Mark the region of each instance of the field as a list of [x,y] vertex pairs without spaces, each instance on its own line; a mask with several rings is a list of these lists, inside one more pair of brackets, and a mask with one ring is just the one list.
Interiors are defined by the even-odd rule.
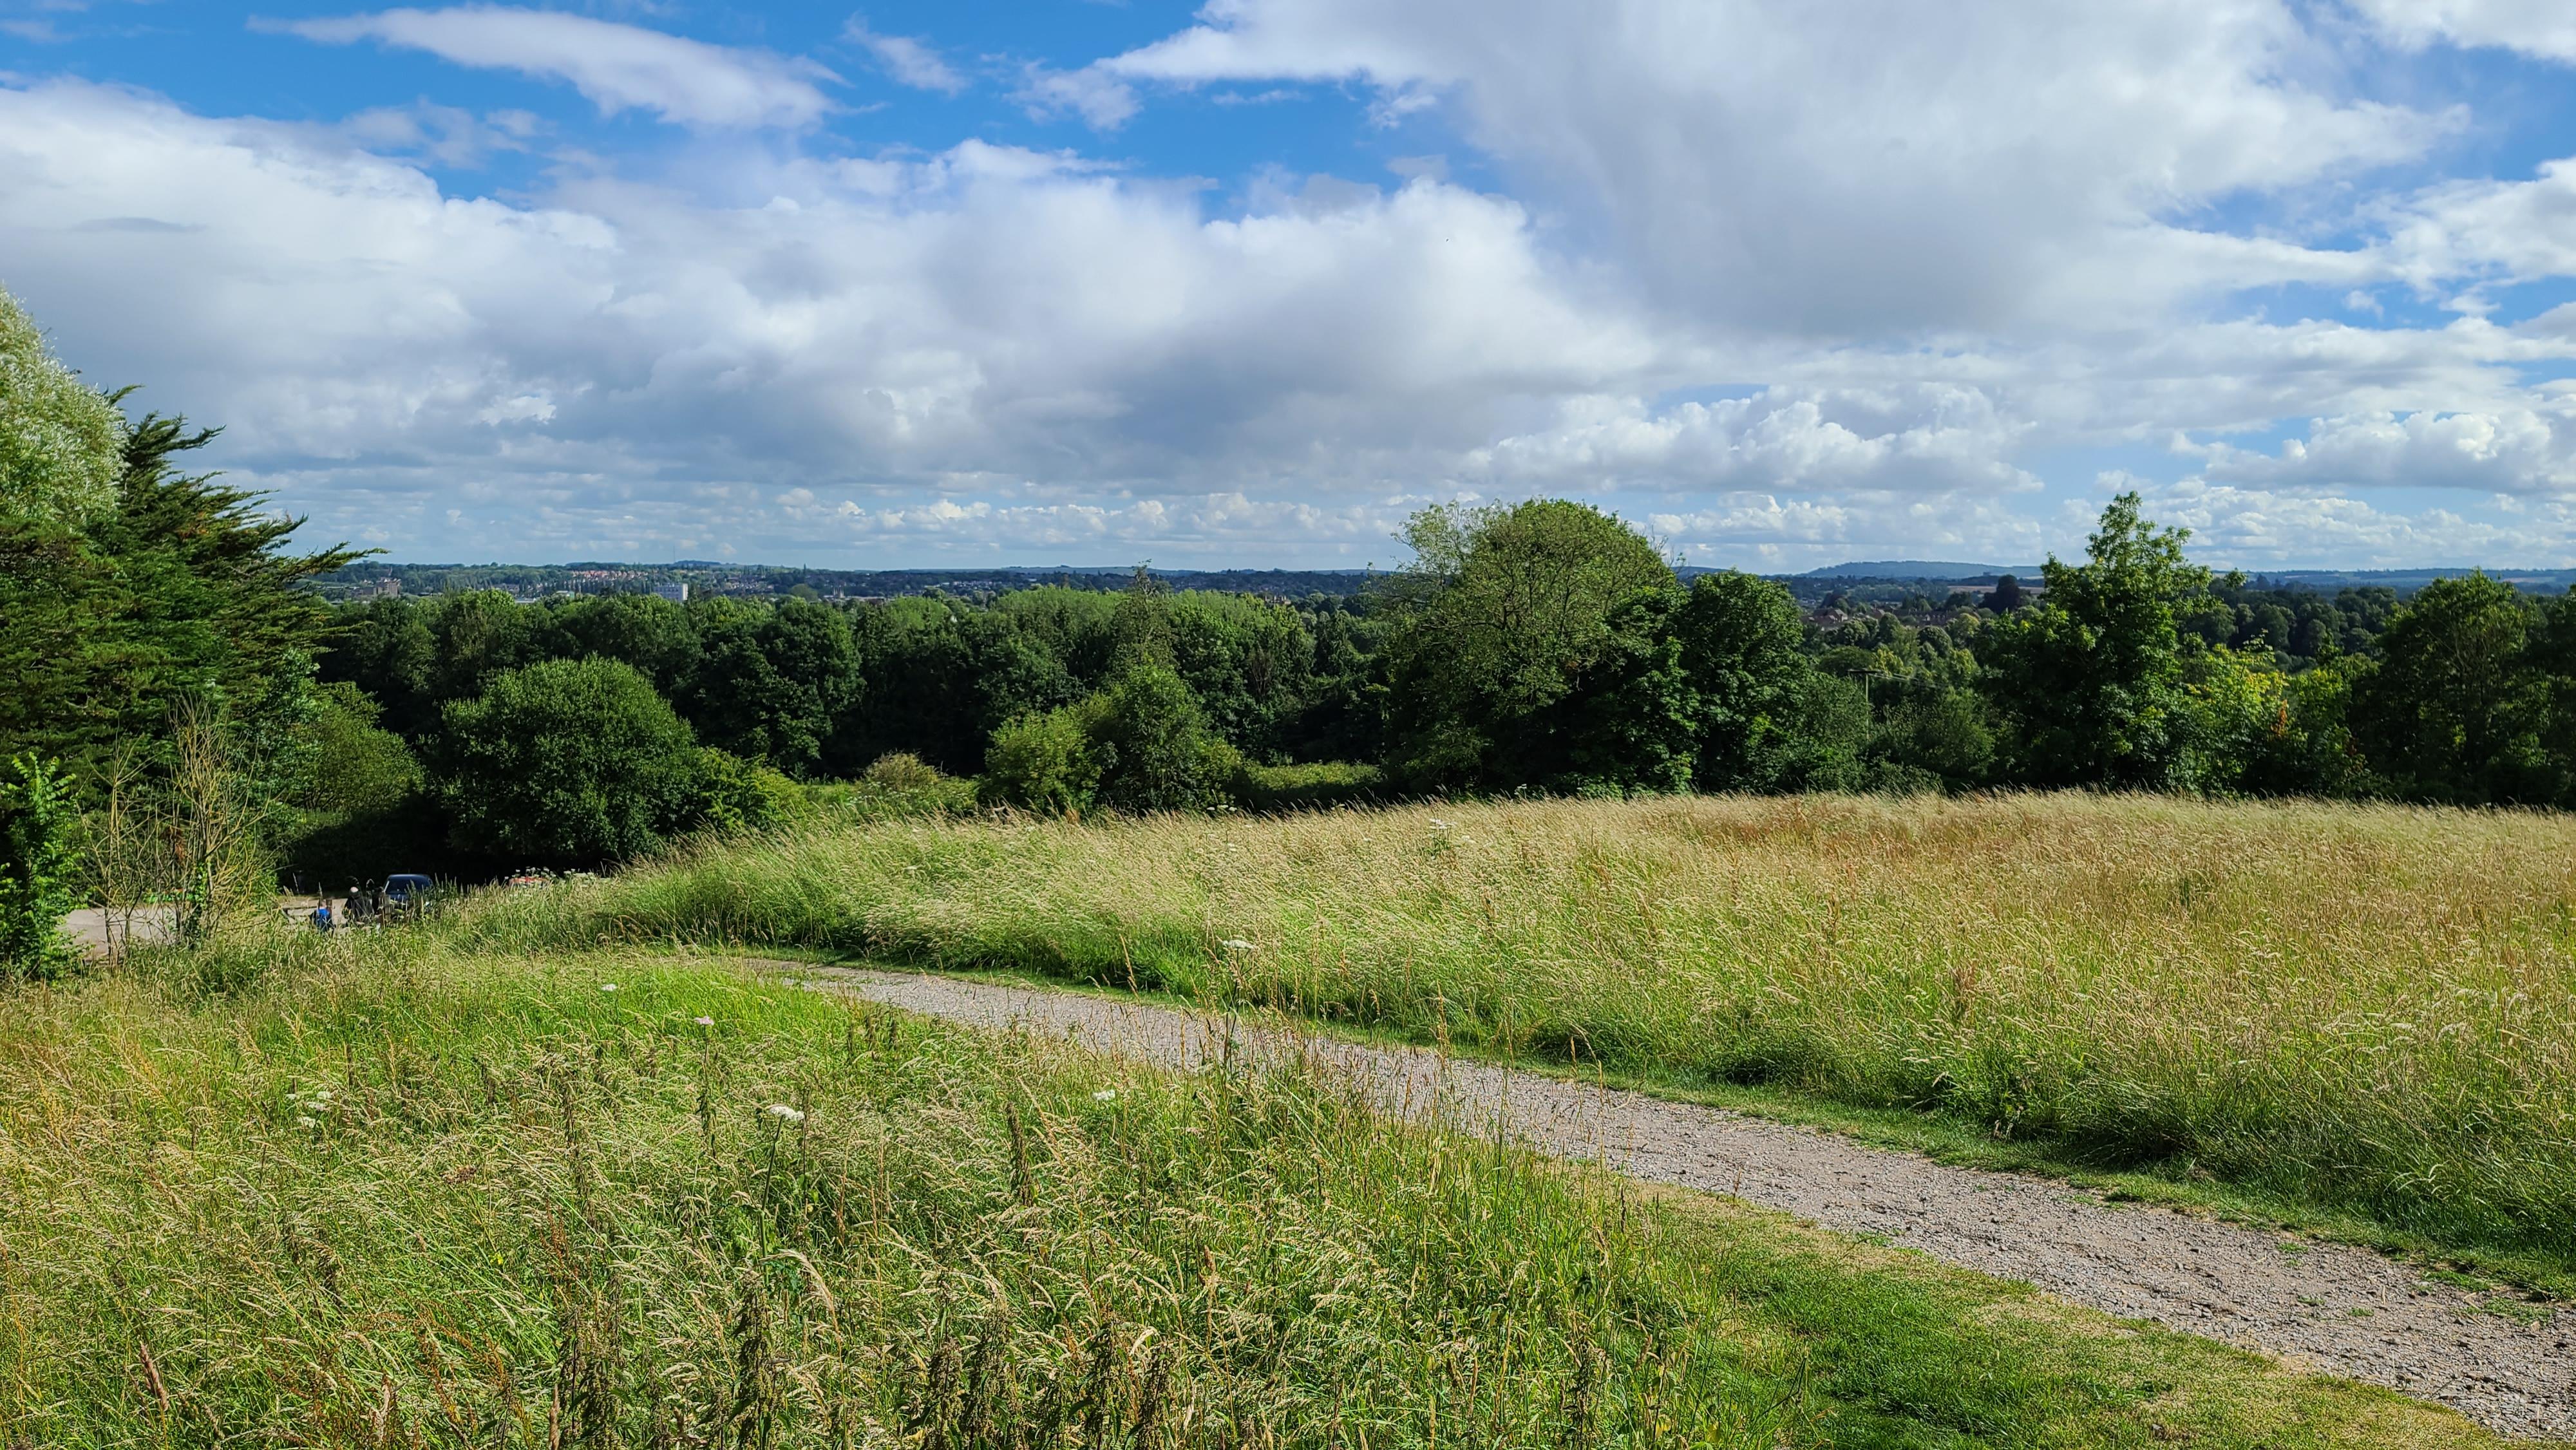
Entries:
[[[1607,1176],[1369,1118],[1332,1083],[1298,1071],[1162,1076],[1024,1037],[968,1035],[665,952],[476,953],[453,940],[503,925],[483,915],[443,932],[254,940],[14,996],[0,1022],[0,1444],[58,1446],[1725,1446],[2484,1446],[2499,1443],[2447,1413],[2278,1369],[2206,1342],[2129,1326],[1716,1200],[1648,1194]],[[869,850],[1070,852],[1081,837],[930,830],[870,839]],[[1217,853],[1233,829],[1137,828]],[[1511,816],[1463,816],[1459,853]],[[1178,972],[1177,938],[1138,969]]]
[[687,941],[787,947],[953,968],[1011,970],[1279,1007],[1343,1025],[1698,1089],[1891,1116],[1947,1132],[1949,1142],[2226,1192],[2374,1240],[2458,1256],[2560,1289],[2576,1281],[2576,821],[2551,815],[2068,796],[1905,801],[1835,798],[1536,803],[1084,825],[913,821],[718,845],[618,877],[488,903],[460,927],[491,950]]

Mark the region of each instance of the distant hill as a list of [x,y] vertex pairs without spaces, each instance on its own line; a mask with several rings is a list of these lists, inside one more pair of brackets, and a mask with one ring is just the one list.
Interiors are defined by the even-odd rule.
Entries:
[[[2385,587],[2405,596],[2436,580],[2464,576],[2474,571],[2468,567],[2385,570],[2248,570],[2248,585],[2253,588],[2300,589],[2331,592],[2346,588]],[[2483,571],[2528,593],[2561,593],[2576,585],[2576,569],[2489,567]]]
[[1854,561],[1813,569],[1798,577],[1869,579],[1958,581],[1972,580],[1990,581],[2007,572],[2027,580],[2039,574],[2039,565],[2010,566],[1942,561],[1903,560],[1899,561]]

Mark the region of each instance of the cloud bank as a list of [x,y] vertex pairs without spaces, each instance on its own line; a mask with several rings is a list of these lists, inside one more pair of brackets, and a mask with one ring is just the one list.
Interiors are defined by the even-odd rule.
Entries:
[[[1417,0],[1218,0],[1176,35],[1081,63],[987,56],[970,77],[936,42],[849,23],[838,33],[903,87],[1014,110],[1058,119],[1062,145],[856,145],[815,62],[557,12],[476,6],[298,22],[306,40],[387,45],[569,84],[602,113],[647,112],[695,137],[676,165],[569,154],[511,194],[470,195],[439,169],[543,145],[529,119],[417,103],[327,126],[198,113],[145,91],[66,78],[0,87],[0,271],[96,377],[229,426],[227,463],[335,533],[421,557],[738,553],[776,559],[1385,563],[1401,514],[1430,499],[1568,492],[1614,504],[1704,561],[1802,567],[1855,555],[2027,556],[2073,543],[2102,492],[2134,480],[2242,562],[2411,562],[2504,550],[2514,563],[2576,560],[2575,309],[2533,310],[2516,291],[2576,275],[2576,157],[2497,176],[2446,172],[2470,100],[2374,95],[2352,49],[2502,48],[2555,65],[2556,8],[2376,0],[2347,15],[2254,0],[1931,6],[1894,0]],[[1374,177],[1257,170],[1231,189],[1117,151],[1151,108],[1202,105],[1248,85],[1353,94],[1356,126],[1437,130]]]

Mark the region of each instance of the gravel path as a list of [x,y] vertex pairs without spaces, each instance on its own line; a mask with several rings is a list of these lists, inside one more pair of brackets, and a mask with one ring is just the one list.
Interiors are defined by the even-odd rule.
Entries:
[[2051,1179],[1946,1166],[1922,1157],[1718,1110],[1399,1048],[1364,1047],[1147,1004],[930,977],[796,967],[806,983],[964,1024],[1072,1034],[1087,1045],[1161,1065],[1191,1068],[1218,1055],[1231,1029],[1238,1053],[1296,1051],[1332,1065],[1367,1086],[1389,1114],[1508,1134],[1540,1152],[1593,1160],[1641,1179],[1734,1195],[1844,1232],[1874,1234],[1972,1270],[2028,1282],[2074,1303],[2195,1333],[2449,1405],[2503,1434],[2576,1439],[2576,1314],[2534,1324],[2482,1309],[2483,1296],[2424,1280],[2416,1270],[2368,1252],[2103,1199]]

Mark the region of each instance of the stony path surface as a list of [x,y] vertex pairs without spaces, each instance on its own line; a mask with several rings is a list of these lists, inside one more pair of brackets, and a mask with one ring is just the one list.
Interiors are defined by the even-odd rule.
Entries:
[[1496,1126],[1537,1151],[1598,1162],[1641,1179],[1734,1195],[1841,1231],[1881,1235],[1956,1265],[2032,1284],[2078,1304],[2191,1332],[2450,1405],[2503,1434],[2576,1439],[2576,1313],[2533,1324],[2482,1309],[2482,1296],[2424,1280],[2417,1271],[2362,1249],[2311,1242],[2150,1207],[2114,1204],[2051,1179],[1946,1166],[1922,1157],[1718,1110],[1397,1048],[1364,1047],[1148,1004],[939,978],[795,966],[799,981],[981,1028],[1023,1026],[1159,1065],[1189,1068],[1215,1058],[1232,1034],[1235,1052],[1304,1052],[1363,1082],[1389,1114],[1491,1132]]

